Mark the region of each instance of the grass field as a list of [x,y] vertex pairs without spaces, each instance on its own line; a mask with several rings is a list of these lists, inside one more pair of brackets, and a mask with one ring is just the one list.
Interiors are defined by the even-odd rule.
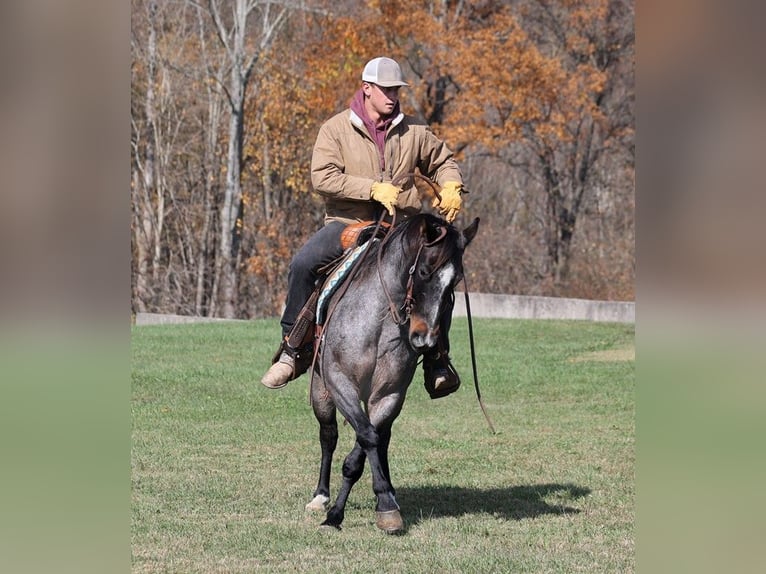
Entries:
[[[394,425],[390,456],[392,477],[407,529],[403,536],[390,537],[376,529],[369,471],[365,473],[349,498],[342,532],[317,528],[324,516],[303,511],[316,484],[319,461],[318,427],[308,403],[306,375],[277,392],[263,388],[258,381],[269,364],[279,330],[277,320],[132,327],[132,572],[205,573],[286,572],[348,573],[635,572],[634,546],[635,376],[633,325],[564,321],[474,320],[481,393],[498,434],[491,434],[477,403],[472,381],[466,320],[456,317],[452,331],[453,359],[464,381],[458,393],[432,402],[423,388],[420,367],[402,413]],[[354,443],[351,427],[342,424],[333,472],[332,497],[338,490],[342,459]]]

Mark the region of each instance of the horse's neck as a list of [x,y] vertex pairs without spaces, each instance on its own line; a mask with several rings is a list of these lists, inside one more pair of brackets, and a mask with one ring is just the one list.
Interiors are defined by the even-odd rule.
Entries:
[[402,245],[398,243],[389,247],[388,251],[384,253],[378,272],[375,273],[375,278],[379,280],[382,277],[391,295],[398,294],[403,294],[406,290],[409,277],[409,270],[413,263],[409,259],[405,253]]

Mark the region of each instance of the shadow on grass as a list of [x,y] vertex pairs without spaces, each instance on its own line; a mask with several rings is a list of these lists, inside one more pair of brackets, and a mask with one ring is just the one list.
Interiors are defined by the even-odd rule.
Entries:
[[[590,493],[591,489],[571,484],[540,484],[515,486],[506,488],[482,489],[449,486],[396,488],[396,497],[407,525],[412,526],[422,521],[437,517],[453,517],[469,514],[486,513],[509,520],[522,520],[548,514],[557,515],[578,514],[580,510],[564,504],[583,497]],[[557,501],[547,502],[545,498],[552,498]]]

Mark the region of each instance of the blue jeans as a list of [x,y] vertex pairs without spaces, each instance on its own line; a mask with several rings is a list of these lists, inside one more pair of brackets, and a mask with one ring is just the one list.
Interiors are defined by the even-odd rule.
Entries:
[[288,290],[285,307],[281,320],[283,337],[288,335],[301,310],[308,300],[314,290],[318,275],[317,271],[343,254],[343,250],[340,244],[340,236],[345,227],[344,223],[333,221],[328,223],[314,234],[309,239],[294,255],[289,266],[288,279]]

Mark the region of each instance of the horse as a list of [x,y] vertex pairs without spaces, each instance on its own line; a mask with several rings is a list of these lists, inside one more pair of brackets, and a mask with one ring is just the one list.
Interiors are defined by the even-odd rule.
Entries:
[[332,314],[327,318],[317,342],[319,346],[312,373],[310,394],[313,411],[319,424],[321,459],[319,478],[312,499],[306,506],[307,510],[325,511],[330,501],[330,480],[332,461],[338,438],[337,410],[355,430],[355,444],[343,463],[342,472],[343,480],[336,499],[321,525],[341,530],[346,502],[352,488],[362,475],[366,458],[370,464],[373,491],[376,497],[376,526],[389,535],[403,532],[404,524],[391,482],[388,455],[392,424],[401,411],[420,356],[436,346],[443,314],[451,312],[454,299],[454,288],[463,278],[462,258],[465,249],[477,234],[479,218],[461,231],[434,215],[422,212],[397,225],[381,240],[374,241],[350,281],[339,302],[330,299]]

